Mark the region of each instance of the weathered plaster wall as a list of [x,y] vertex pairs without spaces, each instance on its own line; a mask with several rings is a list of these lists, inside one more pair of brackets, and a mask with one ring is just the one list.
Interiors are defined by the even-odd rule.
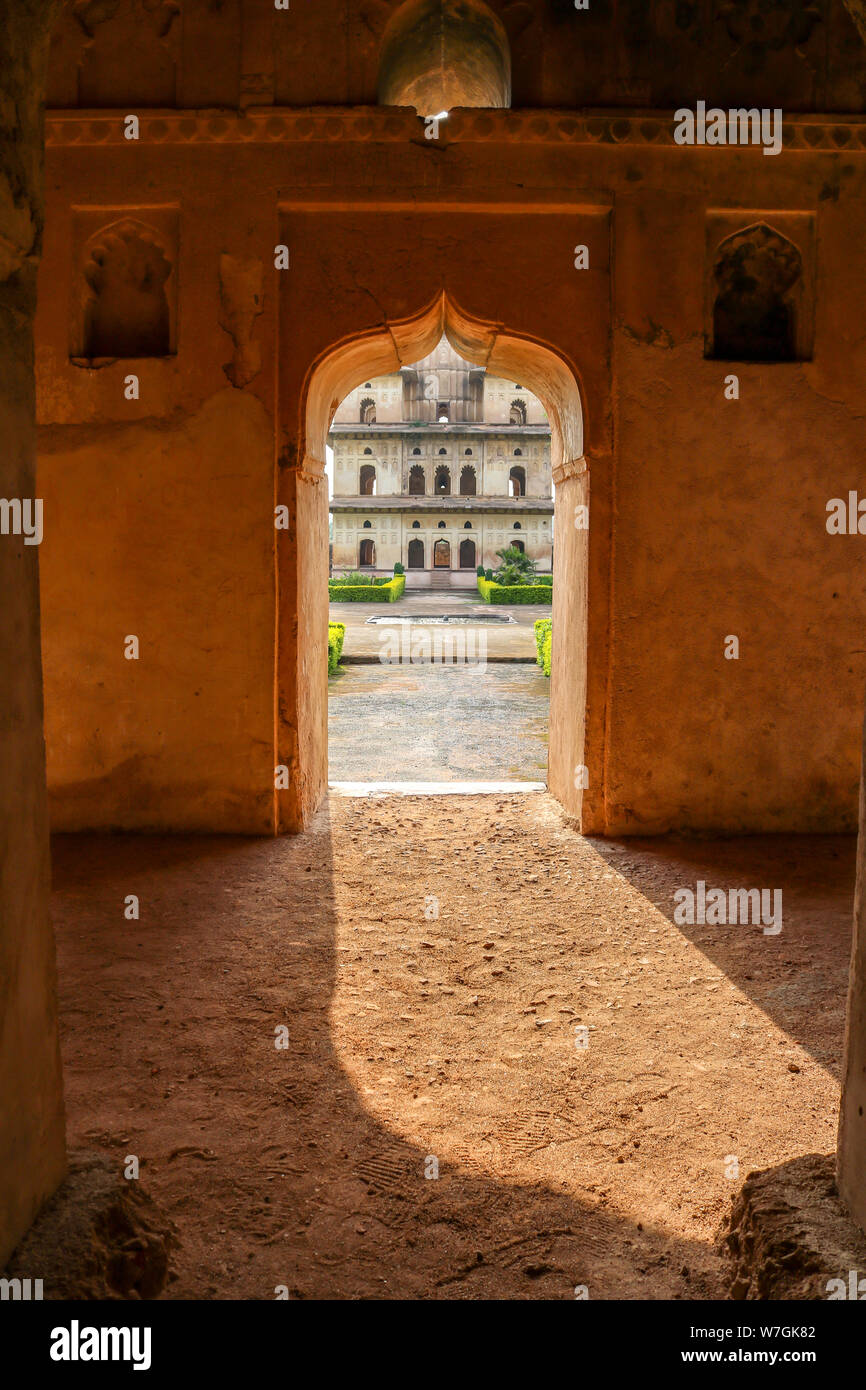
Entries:
[[[512,106],[648,108],[692,104],[701,97],[725,105],[765,104],[767,92],[786,110],[862,110],[866,89],[854,17],[862,18],[862,0],[829,0],[674,4],[669,0],[641,0],[641,4],[591,5],[578,12],[572,0],[487,0],[487,7],[504,26],[510,51]],[[389,83],[388,28],[398,11],[411,15],[417,0],[323,0],[282,9],[253,0],[187,0],[175,7],[131,0],[109,5],[76,6],[69,0],[55,28],[49,93],[52,106],[105,107],[132,100],[150,106],[212,107],[275,103],[287,105],[375,103],[381,78],[383,99],[411,101],[411,92]],[[459,79],[455,90],[441,89],[448,105],[502,100],[500,83],[477,82],[477,55],[466,51],[467,30],[453,37],[446,65]],[[475,5],[456,7],[468,16]],[[134,46],[135,63],[125,61]]]
[[[48,172],[50,202],[37,317],[40,484],[46,516],[42,553],[46,731],[51,818],[54,829],[113,828],[273,833],[275,825],[274,641],[275,623],[273,296],[263,293],[264,264],[273,265],[273,242],[257,218],[240,218],[217,161],[161,159],[154,149],[129,150],[130,161],[79,151]],[[96,230],[131,220],[161,236],[171,267],[172,350],[167,356],[119,358],[93,366],[78,357],[87,241]],[[140,639],[139,659],[125,659],[124,642],[132,634]],[[138,378],[138,398],[131,400],[125,387],[131,373]]]
[[[173,134],[172,117],[145,118],[137,149],[100,124],[58,125],[56,138],[97,142],[49,146],[52,201],[39,381],[52,461],[76,455],[90,484],[97,460],[80,431],[98,420],[144,422],[166,439],[220,393],[240,352],[224,330],[222,257],[257,258],[263,265],[261,312],[247,320],[262,366],[242,391],[276,413],[282,477],[324,449],[324,437],[308,450],[301,417],[311,370],[336,345],[358,342],[357,369],[340,391],[396,371],[398,328],[447,291],[464,312],[554,349],[578,377],[586,411],[590,491],[587,707],[575,672],[564,694],[553,679],[554,710],[568,727],[552,734],[551,784],[568,786],[583,719],[587,719],[585,825],[597,831],[835,829],[852,826],[856,801],[858,729],[866,663],[860,631],[865,598],[860,537],[827,536],[825,502],[864,483],[859,460],[866,268],[857,230],[866,211],[866,158],[837,146],[854,127],[791,126],[789,146],[775,159],[754,150],[676,148],[662,118],[598,124],[505,112],[455,117],[433,150],[413,117],[375,112],[247,117],[197,121]],[[162,752],[150,746],[136,776],[167,809],[164,824],[259,828],[267,794],[260,781],[272,724],[253,695],[254,721],[242,726],[221,708],[216,686],[229,675],[228,702],[236,701],[249,642],[256,656],[245,668],[249,692],[273,688],[275,658],[266,656],[272,610],[256,599],[243,637],[227,609],[223,625],[199,624],[201,652],[190,658],[192,635],[169,624],[181,671],[194,675]],[[129,362],[90,371],[68,363],[72,257],[98,208],[155,207],[177,241],[177,356],[142,364],[142,401],[126,404],[119,387]],[[704,359],[709,232],[725,216],[743,227],[762,218],[802,241],[814,317],[813,362],[741,367]],[[301,589],[279,619],[277,738],[296,783],[279,823],[294,824],[322,788],[323,677],[311,666],[310,690],[290,677]],[[52,647],[68,642],[46,612],[50,766],[63,766],[66,789],[101,783],[94,698],[74,689]],[[242,543],[232,556],[239,589],[259,596],[273,584],[264,498],[270,488],[264,416],[254,455],[217,494],[225,519],[235,487]],[[85,517],[82,527],[106,553],[93,573],[67,571],[66,612],[98,611],[111,568],[134,560],[113,538],[125,513],[119,499],[100,534]],[[327,544],[296,529],[278,537],[280,596],[326,569]],[[115,713],[109,769],[126,762],[150,707],[146,700]],[[210,767],[215,729],[232,769],[231,800],[217,817]],[[202,594],[209,558],[201,531],[185,550],[192,593]],[[210,728],[195,715],[199,672],[214,668]],[[70,730],[81,710],[79,742],[55,754],[61,694]],[[130,797],[115,785],[100,823],[126,824]],[[204,489],[227,470],[221,442],[195,475]],[[154,505],[140,543],[154,556],[165,543]],[[363,340],[390,325],[390,356],[365,355]],[[540,386],[515,368],[511,378],[543,398],[556,436],[556,411]],[[290,246],[291,270],[272,270],[273,244]],[[724,378],[736,371],[741,399],[725,401]],[[740,637],[740,661],[724,660],[724,638]],[[577,243],[589,245],[590,270],[573,267]],[[181,591],[185,575],[176,567],[165,592]],[[153,463],[136,455],[128,461],[147,478]],[[73,531],[71,476],[64,525]],[[313,743],[297,742],[305,720]]]
[[864,751],[859,810],[859,832],[854,910],[854,929],[850,971],[842,1097],[837,1157],[837,1180],[841,1195],[861,1227],[866,1230],[866,1100],[866,731],[864,731]]
[[[617,471],[608,745],[607,820],[611,832],[661,831],[686,826],[746,831],[852,829],[856,824],[860,711],[864,678],[863,614],[866,609],[865,537],[828,535],[826,501],[866,485],[861,449],[864,338],[857,327],[866,311],[866,256],[857,237],[848,242],[855,205],[821,199],[818,170],[804,165],[788,197],[807,200],[810,174],[819,207],[819,288],[813,362],[758,365],[705,360],[700,335],[702,208],[672,199],[617,204],[618,291],[614,357],[617,386]],[[694,161],[694,179],[710,199],[711,160]],[[739,400],[726,400],[723,385],[730,372],[739,376]],[[724,659],[725,638],[739,637],[739,660]]]
[[[0,534],[0,1267],[65,1173],[65,1138],[55,990],[54,942],[48,915],[49,874],[42,713],[37,547],[25,545],[22,535]],[[43,87],[50,6],[0,0],[0,355],[0,498],[33,500],[35,496],[35,413],[32,328],[43,213],[40,96]]]
[[[46,726],[51,815],[55,829],[168,827],[269,834],[273,829],[273,679],[274,643],[273,428],[258,399],[227,387],[189,415],[94,427],[46,427],[41,433],[39,483],[47,520],[41,558]],[[130,634],[139,638],[139,659],[126,659],[125,641]]]

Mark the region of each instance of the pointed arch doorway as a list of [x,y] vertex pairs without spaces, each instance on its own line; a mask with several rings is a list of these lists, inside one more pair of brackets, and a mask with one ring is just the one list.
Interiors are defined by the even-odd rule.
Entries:
[[440,538],[435,541],[434,548],[433,561],[434,569],[451,569],[451,545],[449,540]]
[[[302,356],[290,302],[280,302],[287,342],[292,344],[297,375],[281,379],[281,397],[301,401],[295,436],[290,421],[281,427],[283,438],[295,438],[297,466],[280,469],[280,497],[299,518],[293,535],[280,532],[277,539],[280,580],[277,763],[291,768],[291,787],[277,791],[277,822],[279,830],[303,829],[324,794],[327,782],[327,687],[324,635],[327,629],[327,492],[321,463],[334,404],[372,376],[393,374],[429,355],[444,335],[460,355],[498,377],[521,382],[542,401],[550,421],[553,474],[556,486],[553,615],[554,634],[550,694],[548,786],[565,810],[586,833],[605,833],[605,758],[610,532],[603,524],[592,530],[580,518],[589,514],[589,461],[584,454],[584,406],[575,361],[543,336],[506,331],[501,324],[469,315],[440,290],[426,309],[410,318],[396,316],[365,328],[353,300],[328,328],[331,345]],[[609,447],[600,447],[596,494],[601,515],[609,514]],[[609,381],[598,370],[595,408],[603,445],[608,422]],[[383,261],[377,306],[393,297],[393,264]],[[561,313],[561,337],[566,343],[574,338],[573,316]],[[560,308],[548,306],[547,334]]]

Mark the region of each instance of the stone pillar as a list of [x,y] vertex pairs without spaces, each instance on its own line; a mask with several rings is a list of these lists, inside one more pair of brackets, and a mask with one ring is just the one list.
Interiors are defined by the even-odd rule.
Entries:
[[589,533],[578,510],[589,506],[589,476],[585,458],[565,462],[555,469],[556,496],[554,530],[554,586],[552,610],[553,625],[550,704],[548,787],[569,816],[580,822],[589,772],[584,772],[587,687]]
[[277,764],[288,768],[288,789],[277,792],[277,833],[302,831],[325,795],[327,781],[327,631],[329,612],[328,577],[328,491],[323,462],[307,456],[300,467],[285,466],[285,460],[281,460],[278,483],[278,502],[288,505],[289,530],[278,532],[278,578],[279,608],[277,648]]
[[858,842],[852,952],[850,969],[842,1095],[837,1158],[837,1181],[840,1193],[849,1210],[862,1228],[866,1232],[866,741],[864,741],[864,758],[861,775]]
[[[65,1173],[65,1137],[54,972],[54,943],[48,913],[49,871],[44,757],[37,545],[25,545],[23,534],[0,534],[0,1267]],[[42,103],[49,26],[54,7],[43,0],[0,0],[0,347],[0,499],[35,501],[35,388],[32,332],[43,217]]]

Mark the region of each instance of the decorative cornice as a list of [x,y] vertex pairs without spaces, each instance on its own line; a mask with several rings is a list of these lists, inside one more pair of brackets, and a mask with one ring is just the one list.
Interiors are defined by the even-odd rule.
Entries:
[[[246,111],[138,110],[139,140],[126,140],[123,121],[129,110],[55,110],[46,112],[46,146],[143,145],[161,144],[394,143],[418,142],[424,147],[457,143],[508,143],[675,147],[673,114],[655,112],[457,109],[441,124],[437,142],[424,142],[422,120],[408,109],[369,107],[333,108],[285,108],[257,107]],[[783,120],[783,150],[866,151],[866,116],[792,115]]]

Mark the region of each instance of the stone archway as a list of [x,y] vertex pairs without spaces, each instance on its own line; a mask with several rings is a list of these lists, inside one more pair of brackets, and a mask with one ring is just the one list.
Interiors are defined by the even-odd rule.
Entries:
[[449,540],[443,538],[439,538],[434,542],[433,561],[433,565],[434,569],[451,569],[451,545]]
[[459,565],[461,569],[475,569],[476,565],[476,550],[475,541],[470,538],[460,541],[459,554]]
[[[461,311],[447,294],[441,292],[427,310],[411,319],[396,320],[330,348],[306,371],[298,448],[304,467],[280,473],[288,487],[286,502],[298,512],[294,582],[281,583],[279,672],[281,727],[277,729],[278,762],[297,769],[294,786],[278,794],[278,830],[301,829],[324,792],[327,749],[326,689],[313,662],[328,620],[325,576],[328,501],[321,466],[332,404],[374,374],[385,375],[426,356],[445,333],[460,355],[507,379],[520,380],[543,401],[550,421],[559,541],[556,547],[553,608],[554,632],[550,718],[549,788],[587,833],[604,827],[604,762],[602,738],[586,738],[590,666],[596,686],[604,680],[606,633],[598,624],[602,601],[595,613],[596,627],[590,630],[588,598],[591,572],[590,529],[581,522],[589,503],[589,465],[584,453],[584,407],[576,370],[551,345],[512,334]],[[606,529],[600,527],[596,542],[599,553],[594,567],[604,573],[608,562]],[[297,620],[310,634],[300,645],[309,657],[299,663],[294,647]],[[601,728],[605,714],[603,707],[594,712]],[[289,538],[278,537],[278,548]]]
[[455,106],[502,108],[511,105],[511,66],[509,41],[503,24],[483,0],[405,0],[389,21],[382,43],[378,87],[381,105],[413,105],[421,116],[431,116]]

